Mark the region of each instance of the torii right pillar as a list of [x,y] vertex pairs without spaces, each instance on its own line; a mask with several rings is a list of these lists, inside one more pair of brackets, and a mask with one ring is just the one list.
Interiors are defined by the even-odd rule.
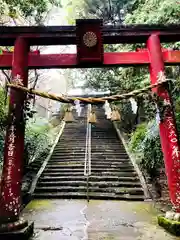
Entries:
[[[173,204],[173,209],[176,213],[180,213],[180,147],[176,125],[176,121],[172,107],[172,103],[170,93],[168,88],[166,84],[156,88],[152,90],[162,99],[162,100],[167,107],[164,114],[163,118],[159,125],[161,144],[164,157],[165,166],[170,196],[171,203]],[[154,34],[149,37],[147,42],[147,46],[149,54],[150,64],[149,70],[150,70],[151,83],[153,84],[158,82],[161,77],[165,77],[165,70],[160,40],[158,35]]]

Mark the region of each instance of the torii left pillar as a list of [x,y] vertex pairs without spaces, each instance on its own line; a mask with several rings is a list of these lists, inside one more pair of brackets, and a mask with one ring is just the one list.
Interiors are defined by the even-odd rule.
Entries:
[[[28,239],[33,232],[33,224],[28,225],[28,222],[22,218],[20,218],[21,204],[21,191],[23,167],[24,139],[25,129],[25,125],[23,119],[23,111],[24,101],[26,97],[25,93],[16,90],[10,89],[10,100],[9,107],[8,124],[6,134],[5,144],[4,151],[4,161],[2,177],[1,185],[0,212],[0,239]],[[28,58],[29,46],[25,39],[21,37],[18,37],[15,42],[12,66],[12,82],[27,87],[28,81]]]

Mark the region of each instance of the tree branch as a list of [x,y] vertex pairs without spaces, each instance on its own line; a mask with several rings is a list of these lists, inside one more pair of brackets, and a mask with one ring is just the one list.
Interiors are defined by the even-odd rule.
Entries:
[[1,70],[5,77],[5,80],[9,82],[10,84],[11,80],[11,76],[9,76],[7,72],[5,70]]

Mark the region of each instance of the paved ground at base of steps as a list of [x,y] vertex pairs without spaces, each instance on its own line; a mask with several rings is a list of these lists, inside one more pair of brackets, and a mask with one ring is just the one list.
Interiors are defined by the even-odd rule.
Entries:
[[112,201],[91,201],[87,204],[86,200],[34,200],[26,207],[23,214],[26,219],[35,222],[35,232],[31,240],[110,240],[165,240],[171,240],[180,239],[180,238],[176,238],[165,232],[162,228],[157,225],[156,218],[158,212],[153,206],[153,202],[134,202]]

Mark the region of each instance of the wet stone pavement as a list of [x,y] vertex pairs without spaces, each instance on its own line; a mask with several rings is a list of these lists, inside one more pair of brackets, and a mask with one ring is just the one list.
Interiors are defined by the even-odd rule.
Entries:
[[35,232],[31,240],[162,240],[171,240],[180,239],[172,236],[166,232],[160,227],[157,224],[156,217],[158,213],[154,207],[152,202],[134,202],[112,201],[90,201],[87,205],[87,202],[82,200],[35,200],[30,203],[23,212],[24,217],[30,221],[34,221],[35,225]]

